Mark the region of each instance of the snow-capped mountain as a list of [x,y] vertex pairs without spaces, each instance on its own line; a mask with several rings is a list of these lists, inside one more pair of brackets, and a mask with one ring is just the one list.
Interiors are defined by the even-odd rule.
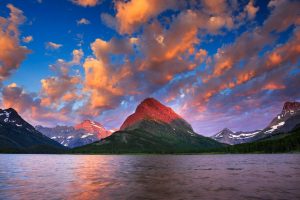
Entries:
[[0,109],[0,118],[1,126],[5,126],[4,125],[8,126],[17,127],[25,129],[30,132],[34,132],[35,130],[30,124],[23,120],[13,108],[9,108],[7,109],[3,109],[5,110]]
[[112,133],[104,128],[100,123],[94,121],[88,120],[84,120],[83,122],[74,126],[74,127],[76,130],[80,130],[81,129],[86,131],[84,132],[87,132],[91,134],[96,135],[98,139],[102,139],[107,137],[111,135]]
[[251,142],[266,138],[267,137],[271,137],[274,135],[283,134],[287,133],[291,131],[297,127],[300,127],[300,102],[286,102],[283,107],[282,112],[275,117],[267,127],[260,131],[244,132],[240,131],[235,133],[228,129],[224,129],[218,133],[211,137],[212,138],[220,142],[230,144],[237,144]]
[[60,149],[64,149],[65,148],[55,141],[54,141],[43,135],[39,132],[31,125],[22,118],[13,108],[5,109],[4,110],[0,109],[0,150],[4,152],[7,151],[7,152],[11,151],[15,152],[35,152],[35,150],[39,149],[44,152],[46,151],[53,152]]
[[299,125],[300,123],[300,103],[298,102],[286,102],[283,107],[282,112],[275,117],[271,122],[263,131],[264,134],[275,134],[280,132],[285,133],[290,131],[295,128],[295,126]]
[[109,136],[111,132],[106,130],[101,124],[90,120],[84,120],[83,122],[74,126],[75,127],[69,126],[58,126],[51,128],[40,126],[36,126],[36,129],[48,137],[54,140],[67,147],[68,147],[72,148],[81,146],[92,143],[99,140]]
[[233,145],[238,144],[250,142],[253,140],[253,136],[254,137],[262,130],[251,131],[247,132],[237,131],[239,132],[234,132],[227,128],[224,129],[213,136],[211,137],[214,139],[218,141],[219,142]]

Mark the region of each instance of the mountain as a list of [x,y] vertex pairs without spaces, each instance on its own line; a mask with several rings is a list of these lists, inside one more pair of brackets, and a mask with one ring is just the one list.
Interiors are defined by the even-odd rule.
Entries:
[[211,137],[213,139],[220,142],[229,144],[233,145],[234,144],[248,143],[272,137],[277,135],[286,134],[300,127],[300,102],[285,102],[283,107],[281,113],[276,116],[270,123],[267,127],[260,131],[244,132],[240,131],[234,133],[228,129],[224,129],[220,132]]
[[187,130],[185,131],[190,131],[189,134],[193,134],[194,133],[190,124],[189,124],[170,108],[165,106],[155,99],[153,98],[147,98],[139,105],[138,106],[134,114],[130,115],[124,122],[121,127],[120,130],[132,130],[137,128],[145,121],[151,121],[151,120],[155,121],[159,123],[168,124],[172,125],[172,127],[177,128],[184,128]]
[[254,136],[258,134],[261,130],[252,131],[246,132],[238,131],[240,132],[234,132],[227,128],[224,129],[213,136],[211,138],[219,142],[232,145],[244,143],[250,142],[252,141]]
[[111,135],[112,133],[104,128],[100,123],[94,121],[88,120],[84,120],[83,122],[74,126],[74,127],[76,130],[80,130],[80,129],[84,130],[89,133],[96,135],[98,139],[103,139]]
[[298,102],[286,102],[283,107],[282,112],[275,117],[271,122],[258,136],[269,135],[274,135],[280,133],[286,133],[293,130],[295,127],[300,125],[300,103]]
[[281,134],[266,138],[256,141],[248,143],[240,144],[229,146],[219,149],[214,150],[215,153],[280,153],[295,152],[299,152],[300,150],[300,128],[297,128],[287,134]]
[[165,106],[158,101],[152,98],[147,98],[138,105],[134,113],[127,118],[122,125],[119,131],[115,132],[110,136],[102,140],[73,150],[74,153],[178,153],[199,152],[205,149],[221,147],[221,146],[225,146],[209,138],[197,134],[193,130],[190,124],[188,123],[170,108]]
[[13,108],[3,109],[5,110],[0,109],[0,152],[4,152],[9,153],[9,152],[22,153],[54,153],[59,152],[65,149],[64,147],[55,141],[50,139],[39,132],[31,125],[22,118]]
[[109,136],[111,132],[106,130],[101,124],[90,120],[84,120],[83,122],[74,126],[57,126],[52,128],[40,126],[36,126],[36,129],[46,136],[54,140],[67,147],[68,147],[72,148],[81,146],[92,143],[99,140]]

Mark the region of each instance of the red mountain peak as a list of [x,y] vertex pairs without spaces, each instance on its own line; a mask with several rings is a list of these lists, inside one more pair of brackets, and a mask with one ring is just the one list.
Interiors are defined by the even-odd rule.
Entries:
[[74,126],[74,128],[78,130],[78,129],[82,129],[90,133],[97,134],[97,136],[100,140],[101,139],[105,138],[111,135],[111,132],[106,130],[100,123],[89,120],[84,120],[83,122]]
[[298,102],[285,102],[284,106],[283,107],[283,112],[287,112],[300,110],[300,103]]
[[141,102],[137,107],[135,113],[134,113],[128,117],[122,125],[120,129],[121,130],[123,130],[141,121],[146,119],[149,120],[153,120],[162,122],[166,123],[170,123],[175,120],[177,119],[181,119],[181,117],[177,114],[170,108],[164,105],[155,99],[153,98],[147,98]]

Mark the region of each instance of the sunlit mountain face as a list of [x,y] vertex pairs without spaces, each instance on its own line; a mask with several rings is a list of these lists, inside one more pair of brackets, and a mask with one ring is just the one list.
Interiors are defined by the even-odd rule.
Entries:
[[135,111],[136,106],[145,98],[153,97],[173,109],[191,124],[196,132],[205,135],[212,135],[226,127],[233,131],[251,131],[265,128],[276,114],[280,113],[284,102],[300,100],[299,88],[300,84],[299,71],[300,59],[300,1],[276,0],[267,1],[249,0],[240,1],[232,0],[167,0],[163,1],[157,0],[63,0],[59,1],[47,0],[1,0],[0,5],[0,103],[2,108],[12,107],[29,122],[34,125],[54,126],[59,125],[75,125],[86,119],[100,122],[106,130],[118,130],[126,118]]

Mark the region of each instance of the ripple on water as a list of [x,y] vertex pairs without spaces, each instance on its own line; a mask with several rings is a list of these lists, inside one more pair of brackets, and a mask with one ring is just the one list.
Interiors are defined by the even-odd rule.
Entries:
[[0,200],[37,199],[237,199],[283,199],[300,199],[300,154],[249,155],[143,155],[98,156],[94,155],[9,155],[1,154],[0,159]]

